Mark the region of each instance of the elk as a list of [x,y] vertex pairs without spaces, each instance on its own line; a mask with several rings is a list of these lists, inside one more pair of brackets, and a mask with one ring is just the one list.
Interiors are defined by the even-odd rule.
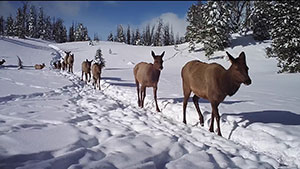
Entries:
[[[138,106],[142,108],[143,108],[144,104],[144,100],[146,95],[146,87],[153,87],[154,98],[156,106],[156,111],[160,113],[160,110],[157,103],[157,86],[159,79],[160,73],[163,68],[163,61],[162,59],[165,53],[164,51],[161,55],[156,55],[152,50],[151,52],[154,61],[153,65],[152,63],[141,62],[137,64],[134,68],[134,75],[135,81],[137,88],[138,102]],[[141,83],[141,88],[140,86]]]
[[87,58],[86,61],[83,61],[82,66],[82,73],[81,80],[83,80],[83,76],[85,73],[85,76],[86,82],[90,82],[91,76],[91,64],[93,60],[89,61],[88,60]]
[[60,61],[57,61],[53,63],[55,69],[61,69],[62,66]]
[[101,63],[95,63],[92,65],[92,69],[93,83],[94,88],[95,90],[98,85],[98,89],[101,90],[100,83],[101,75],[101,71],[103,67],[103,64]]
[[70,57],[69,55],[67,63],[68,67],[68,72],[69,72],[73,73],[73,69],[74,59],[74,54],[70,54]]
[[45,66],[44,62],[43,64],[35,64],[34,68],[35,66],[35,69],[43,69]]
[[0,61],[0,65],[3,65],[6,61],[3,59]]
[[204,126],[204,120],[200,110],[198,102],[199,98],[207,99],[210,103],[212,108],[212,112],[209,131],[214,133],[214,118],[216,118],[218,135],[222,136],[220,128],[220,119],[218,107],[220,103],[224,100],[227,95],[231,96],[235,94],[238,90],[241,84],[249,85],[251,84],[251,80],[248,74],[249,67],[246,64],[246,57],[244,52],[241,52],[238,58],[233,58],[227,51],[226,53],[231,63],[231,67],[227,70],[222,66],[216,63],[207,64],[197,60],[189,61],[191,62],[186,63],[181,72],[184,98],[183,103],[183,123],[187,124],[186,123],[186,110],[187,102],[192,91],[194,93],[193,100],[196,109],[198,113],[201,126]]

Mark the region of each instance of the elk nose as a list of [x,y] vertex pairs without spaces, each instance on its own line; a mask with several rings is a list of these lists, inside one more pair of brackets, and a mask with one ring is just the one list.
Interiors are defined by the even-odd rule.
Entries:
[[246,85],[250,85],[252,82],[250,78],[246,80],[244,84]]

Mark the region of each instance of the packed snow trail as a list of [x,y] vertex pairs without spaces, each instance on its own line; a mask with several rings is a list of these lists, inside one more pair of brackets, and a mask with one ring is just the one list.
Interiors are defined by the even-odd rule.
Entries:
[[[101,81],[102,91],[94,90],[90,84],[86,84],[80,80],[80,62],[93,55],[97,47],[86,47],[85,43],[69,43],[65,44],[54,44],[63,49],[70,49],[81,54],[75,54],[75,74],[47,69],[40,71],[26,69],[19,71],[12,68],[1,69],[1,84],[14,84],[17,88],[32,89],[21,93],[8,87],[5,91],[1,91],[0,106],[0,168],[148,168],[271,168],[298,168],[296,148],[279,146],[277,150],[282,150],[282,152],[266,149],[267,139],[272,140],[276,139],[278,143],[270,142],[270,148],[277,145],[288,145],[297,146],[295,141],[297,134],[288,135],[283,133],[285,137],[281,143],[277,135],[281,130],[272,128],[265,124],[255,123],[251,125],[248,121],[227,112],[232,112],[231,106],[236,106],[249,108],[251,104],[257,103],[241,96],[236,100],[226,100],[222,107],[225,113],[222,128],[227,136],[231,134],[232,141],[218,136],[214,133],[210,133],[206,127],[209,123],[209,112],[208,103],[200,100],[200,105],[206,120],[204,128],[194,125],[197,120],[193,105],[189,103],[188,110],[191,114],[188,119],[188,125],[184,125],[181,121],[181,101],[178,97],[182,94],[176,90],[180,86],[173,86],[171,92],[164,86],[160,86],[159,103],[162,113],[154,113],[154,103],[151,95],[146,97],[146,105],[144,109],[137,107],[136,90],[128,76],[133,76],[131,65],[126,63],[137,63],[141,58],[132,57],[122,58],[119,54],[121,48],[129,48],[130,46],[119,44],[103,43],[102,49],[112,48],[114,53],[111,57],[115,67],[110,66],[104,69],[104,75]],[[171,76],[179,76],[172,70],[168,72],[168,68],[174,66],[178,72],[178,65],[174,65],[175,61],[182,59],[181,64],[186,60],[186,56],[196,59],[196,55],[188,54],[185,50],[171,52],[168,48],[170,54],[161,78],[162,85],[178,81]],[[25,48],[21,51],[31,56],[38,56],[32,50],[41,52],[42,56],[47,55],[61,53],[60,49],[56,47],[57,52],[49,48],[44,48],[45,44],[34,42],[35,48],[29,49]],[[260,141],[264,141],[261,148],[256,146]],[[28,40],[16,40],[28,43],[34,43]],[[145,48],[136,48],[140,52],[144,52]],[[250,94],[241,90],[242,96]],[[165,98],[170,92],[173,97]],[[285,151],[292,152],[284,156]],[[257,133],[258,137],[249,136]],[[283,141],[288,138],[291,142]],[[40,77],[44,81],[37,81]],[[120,62],[115,62],[117,57]],[[9,46],[5,42],[3,46]],[[295,119],[295,125],[299,124]],[[271,135],[265,135],[268,131]],[[166,77],[165,73],[172,78]],[[34,60],[30,62],[38,62]]]

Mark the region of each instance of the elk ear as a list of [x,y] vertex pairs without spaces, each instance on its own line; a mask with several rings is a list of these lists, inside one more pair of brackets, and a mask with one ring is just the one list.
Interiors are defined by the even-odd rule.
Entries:
[[161,55],[161,57],[163,57],[165,53],[165,50]]
[[226,53],[231,63],[233,63],[235,60],[232,55],[230,55],[226,50]]
[[244,52],[241,52],[239,56],[239,60],[240,59],[245,62],[246,62],[246,57]]
[[152,50],[151,52],[152,56],[155,58],[156,57],[154,52]]

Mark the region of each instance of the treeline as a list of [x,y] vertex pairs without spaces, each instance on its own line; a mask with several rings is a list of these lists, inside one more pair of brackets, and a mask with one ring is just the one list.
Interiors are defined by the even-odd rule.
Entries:
[[112,32],[108,35],[107,41],[111,41],[124,43],[133,45],[154,46],[165,46],[169,45],[180,44],[185,42],[185,38],[184,37],[180,37],[178,33],[174,36],[173,28],[167,23],[168,24],[163,23],[163,19],[159,19],[158,23],[159,24],[150,26],[150,24],[146,25],[146,27],[141,31],[138,27],[134,30],[131,29],[129,24],[126,30],[125,31],[122,25],[118,25],[115,36]]
[[300,7],[300,1],[209,1],[205,2],[199,1],[198,3],[191,6],[188,11],[187,18],[189,23],[185,38],[189,42],[191,51],[195,49],[195,44],[200,42],[204,44],[204,49],[208,57],[216,51],[223,49],[230,46],[230,35],[233,33],[238,33],[242,34],[252,30],[254,39],[261,41],[271,39],[272,41],[271,47],[266,49],[268,57],[277,57],[279,62],[278,65],[281,69],[280,72],[300,72]]
[[33,5],[29,5],[28,2],[23,2],[23,7],[18,8],[16,13],[16,17],[14,18],[10,14],[6,19],[2,16],[0,16],[0,36],[16,36],[20,38],[24,38],[28,37],[33,38],[40,38],[46,40],[54,41],[58,43],[77,41],[83,41],[90,40],[88,33],[87,27],[84,27],[83,23],[72,24],[69,29],[69,34],[67,34],[67,29],[64,23],[63,19],[48,16],[44,11],[42,7],[37,8]]

